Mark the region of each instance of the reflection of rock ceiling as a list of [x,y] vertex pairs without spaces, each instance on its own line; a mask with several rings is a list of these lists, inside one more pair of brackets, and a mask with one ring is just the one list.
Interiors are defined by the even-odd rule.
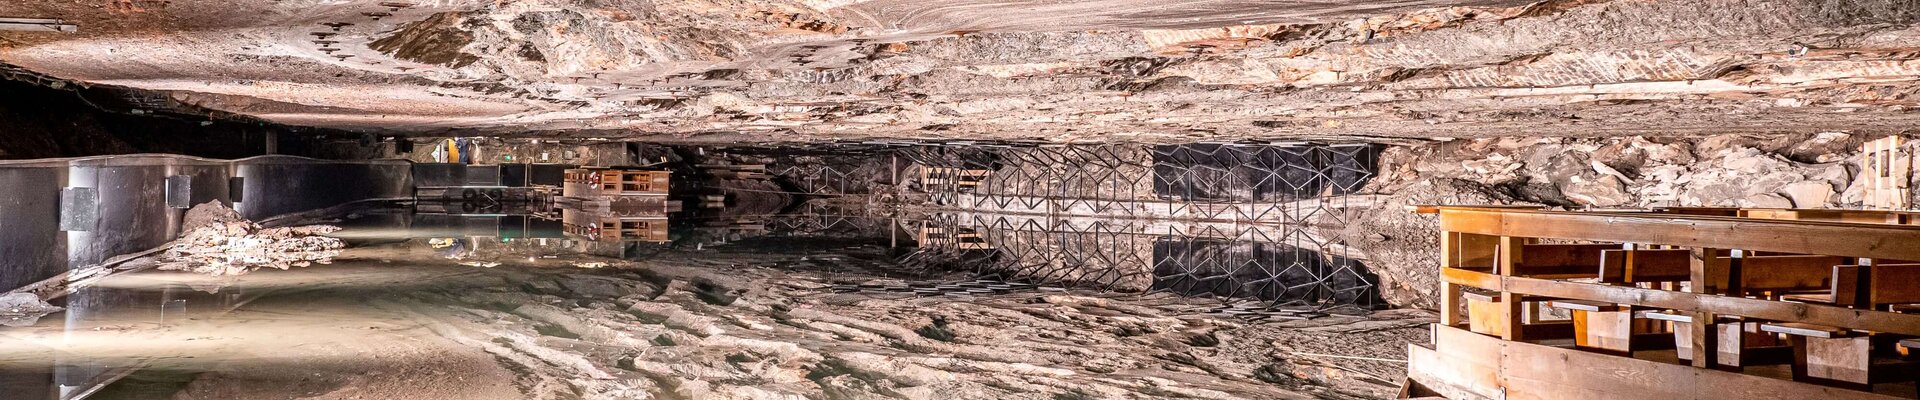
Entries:
[[298,125],[406,132],[478,129],[496,133],[539,131],[665,139],[856,137],[873,136],[1177,141],[1199,137],[1439,137],[1530,133],[1579,135],[1836,129],[1895,130],[1920,120],[1904,110],[1914,105],[1918,4],[1905,1],[1837,2],[1818,0],[1559,0],[1537,3],[1503,0],[1038,1],[796,0],[25,0],[0,3],[0,15],[68,19],[81,33],[0,33],[0,61],[67,79],[164,91],[183,103]]

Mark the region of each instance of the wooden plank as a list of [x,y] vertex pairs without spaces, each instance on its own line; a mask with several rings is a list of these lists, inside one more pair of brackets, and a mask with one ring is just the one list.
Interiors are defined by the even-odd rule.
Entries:
[[1832,267],[1850,263],[1846,257],[1805,255],[1807,256],[1760,256],[1741,258],[1740,288],[1747,293],[1754,293],[1762,291],[1793,291],[1827,289],[1832,287]]
[[1470,269],[1440,269],[1440,281],[1444,281],[1465,287],[1478,288],[1486,288],[1486,290],[1500,290],[1500,275],[1492,275],[1492,273],[1479,273]]
[[1835,305],[1852,306],[1865,306],[1869,297],[1865,290],[1871,285],[1867,280],[1869,276],[1865,271],[1865,267],[1858,265],[1842,265],[1833,267],[1831,280],[1833,287],[1825,298]]
[[1644,282],[1678,282],[1690,279],[1690,251],[1683,249],[1640,249],[1636,250],[1603,250],[1599,277],[1602,282],[1617,284]]
[[1877,264],[1867,268],[1868,280],[1867,296],[1869,304],[1876,306],[1880,305],[1920,303],[1920,264]]
[[1634,339],[1632,313],[1623,309],[1617,309],[1609,311],[1595,311],[1577,310],[1573,312],[1576,346],[1610,352],[1620,355],[1629,355],[1634,346]]
[[[1510,291],[1501,291],[1501,311],[1505,316],[1501,338],[1512,341],[1526,340],[1522,317],[1524,303],[1518,294]],[[1513,276],[1517,271],[1518,262],[1525,257],[1524,249],[1535,239],[1522,237],[1502,236],[1499,241],[1498,268],[1502,276]]]
[[1708,311],[1720,314],[1735,315],[1764,320],[1792,321],[1862,330],[1920,336],[1920,314],[1906,314],[1823,305],[1785,302],[1756,299],[1572,282],[1559,281],[1522,277],[1502,277],[1471,271],[1459,271],[1464,280],[1496,279],[1501,281],[1500,286],[1514,292],[1556,298],[1598,301],[1685,312]]
[[1602,312],[1621,311],[1626,307],[1611,303],[1580,300],[1555,300],[1547,302],[1549,307],[1578,311]]
[[1524,255],[1516,269],[1516,275],[1555,278],[1572,278],[1591,277],[1595,275],[1602,260],[1602,252],[1608,250],[1621,250],[1622,244],[1526,244],[1523,250]]
[[1417,344],[1409,344],[1409,359],[1408,378],[1451,400],[1500,399],[1502,392],[1498,366],[1490,364],[1498,361],[1498,357],[1468,357],[1442,353],[1434,349]]
[[1496,264],[1496,253],[1498,249],[1498,237],[1494,236],[1474,234],[1456,233],[1455,238],[1458,247],[1453,261],[1456,268],[1493,268]]
[[1465,295],[1468,312],[1468,325],[1472,332],[1505,338],[1509,337],[1510,319],[1518,319],[1510,317],[1505,306],[1504,298],[1479,295],[1469,293]]
[[[1525,344],[1509,344],[1501,355],[1502,379],[1508,383],[1508,399],[1543,399],[1547,400],[1593,398],[1626,399],[1662,399],[1690,397],[1690,386],[1694,380],[1693,371],[1676,370],[1652,371],[1637,363],[1619,362],[1630,358]],[[1530,381],[1540,384],[1521,384]]]
[[1796,342],[1796,346],[1805,346],[1805,356],[1804,363],[1805,375],[1811,378],[1865,385],[1873,383],[1873,362],[1870,352],[1870,339],[1866,337],[1851,337],[1829,338],[1810,337],[1804,339],[1804,343]]
[[1813,209],[1770,209],[1766,210],[1743,210],[1742,215],[1749,218],[1809,221],[1844,222],[1853,223],[1888,224],[1898,224],[1903,213],[1884,211]]
[[1638,213],[1581,213],[1527,210],[1503,210],[1448,207],[1441,210],[1442,230],[1475,234],[1520,237],[1664,244],[1695,248],[1729,248],[1798,254],[1810,254],[1905,260],[1920,260],[1920,226],[1796,221],[1782,221],[1706,216],[1679,216]]
[[[1439,307],[1440,307],[1440,323],[1449,326],[1459,326],[1464,320],[1463,309],[1465,305],[1460,298],[1462,291],[1459,285],[1443,278],[1441,284]],[[1458,235],[1452,232],[1441,232],[1441,272],[1443,276],[1448,272],[1458,267],[1456,260],[1460,245]]]
[[[1712,248],[1695,248],[1690,250],[1690,278],[1691,289],[1694,293],[1707,294],[1720,294],[1729,285],[1730,273],[1729,263]],[[1710,310],[1693,310],[1693,323],[1688,325],[1692,342],[1689,347],[1690,355],[1689,360],[1693,366],[1705,368],[1718,364],[1717,360],[1718,354],[1715,350],[1719,346],[1716,323],[1718,318]]]
[[[1410,353],[1409,376],[1450,383],[1474,389],[1475,396],[1513,400],[1522,399],[1582,400],[1587,399],[1813,399],[1890,400],[1899,398],[1866,392],[1826,387],[1778,379],[1629,358],[1521,342],[1504,342],[1494,338],[1436,325],[1434,330],[1435,344],[1433,350],[1419,349]],[[1483,374],[1489,365],[1497,368],[1497,374],[1490,377]]]
[[1783,322],[1774,322],[1760,324],[1760,331],[1810,337],[1827,338],[1845,337],[1850,335],[1848,330],[1834,327],[1803,323]]
[[1691,323],[1692,319],[1692,315],[1657,311],[1644,311],[1636,314],[1636,317],[1640,318],[1683,323]]

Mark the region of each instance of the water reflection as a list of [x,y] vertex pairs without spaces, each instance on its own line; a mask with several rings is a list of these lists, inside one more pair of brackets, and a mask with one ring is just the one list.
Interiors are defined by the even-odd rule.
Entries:
[[[354,201],[405,196],[411,190],[401,162],[334,162],[291,157],[261,157],[232,161],[158,155],[134,155],[51,160],[0,162],[0,202],[7,210],[0,218],[0,288],[18,288],[41,282],[56,283],[37,290],[44,297],[51,297],[67,311],[44,318],[30,328],[6,329],[9,344],[0,348],[25,354],[11,354],[3,378],[6,396],[25,398],[74,398],[138,365],[88,354],[53,350],[109,344],[139,347],[140,341],[94,340],[95,334],[134,324],[163,324],[198,312],[202,306],[220,308],[235,302],[239,293],[207,294],[178,287],[133,289],[110,287],[83,288],[67,292],[58,286],[65,281],[87,281],[106,272],[101,263],[112,257],[157,247],[178,236],[186,207],[210,201],[225,201],[250,219],[323,208]],[[52,332],[41,336],[21,336],[26,332]]]
[[231,162],[169,157],[134,157],[0,164],[0,184],[19,189],[0,196],[15,212],[0,214],[0,280],[14,288],[66,273],[92,274],[107,257],[159,246],[177,234],[185,205],[224,200],[252,219],[370,199],[409,197],[408,207],[354,209],[335,234],[356,247],[335,265],[223,278],[152,272],[116,275],[64,296],[66,311],[28,328],[0,331],[0,379],[8,398],[75,398],[135,370],[203,371],[240,365],[296,365],[318,359],[363,357],[369,340],[412,340],[428,333],[418,315],[371,311],[341,298],[314,299],[298,293],[385,293],[457,279],[477,287],[512,284],[493,268],[595,268],[613,260],[665,259],[725,266],[729,257],[773,258],[781,268],[814,269],[827,275],[848,269],[899,279],[900,286],[841,284],[841,291],[973,296],[1070,289],[1125,293],[1162,292],[1258,303],[1257,310],[1300,318],[1336,311],[1366,311],[1380,303],[1363,254],[1346,246],[1342,227],[1363,209],[1340,202],[1371,179],[1373,148],[1364,146],[1195,144],[1178,146],[863,146],[799,149],[718,149],[680,152],[648,182],[672,184],[615,197],[567,195],[584,181],[605,189],[605,171],[551,165],[515,167],[329,162],[274,157]]

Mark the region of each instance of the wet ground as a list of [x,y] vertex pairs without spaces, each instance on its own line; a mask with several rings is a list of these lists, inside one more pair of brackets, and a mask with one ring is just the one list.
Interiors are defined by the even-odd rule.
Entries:
[[[525,216],[447,216],[403,210],[371,210],[339,223],[352,246],[331,264],[226,277],[149,270],[112,276],[64,298],[65,310],[30,326],[0,330],[0,359],[9,398],[832,398],[1380,398],[1398,388],[1400,363],[1343,357],[1398,359],[1406,343],[1423,340],[1426,313],[1389,311],[1363,316],[1252,319],[1221,313],[1223,301],[1173,291],[1165,278],[1148,278],[1149,290],[1016,279],[983,281],[975,271],[903,268],[921,249],[906,249],[888,237],[805,237],[793,231],[688,248],[654,243],[611,244],[556,238],[469,236],[447,242],[448,217],[470,231],[527,232]],[[1145,253],[1166,261],[1191,255],[1148,239]]]
[[[673,173],[670,189],[635,195],[615,211],[524,187],[570,166],[342,163],[283,158],[222,161],[151,155],[0,164],[0,179],[20,184],[0,200],[41,211],[0,214],[0,272],[64,310],[0,327],[0,397],[33,399],[680,398],[1382,398],[1397,390],[1406,344],[1425,340],[1426,311],[1386,310],[1364,252],[1348,246],[1345,227],[1368,209],[1345,199],[1371,175],[1373,147],[1304,145],[1083,146],[860,145],[808,149],[608,147],[617,164],[656,160]],[[208,203],[230,204],[247,237],[249,251],[279,248],[260,228],[315,224],[340,227],[273,231],[323,233],[346,242],[331,259],[203,270],[244,275],[211,276],[176,271],[181,247],[222,260],[268,259],[195,246],[222,241],[193,222]]]

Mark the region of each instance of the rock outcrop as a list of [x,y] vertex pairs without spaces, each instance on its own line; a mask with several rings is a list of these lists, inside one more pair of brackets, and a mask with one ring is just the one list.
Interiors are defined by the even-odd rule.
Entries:
[[[874,137],[1178,142],[1212,138],[1418,138],[1541,135],[1602,136],[1847,131],[1890,134],[1917,123],[1920,59],[1909,47],[1920,35],[1920,4],[1904,1],[1765,0],[1761,1],[1423,0],[1375,4],[1284,0],[1257,2],[1103,0],[1070,2],[904,1],[572,0],[369,2],[210,0],[113,11],[84,3],[31,1],[0,3],[0,14],[67,18],[82,26],[80,35],[0,33],[0,61],[80,83],[146,89],[156,101],[298,125],[413,133],[461,130],[512,136],[617,137],[709,142]],[[1580,202],[1620,202],[1617,179],[1578,176]]]

